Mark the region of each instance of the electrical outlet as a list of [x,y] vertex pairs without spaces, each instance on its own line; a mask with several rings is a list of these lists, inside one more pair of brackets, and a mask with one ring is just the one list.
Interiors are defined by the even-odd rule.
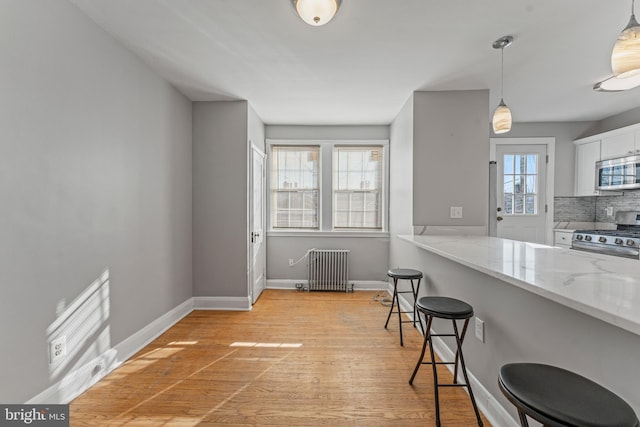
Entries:
[[607,217],[613,217],[613,207],[606,207],[606,213]]
[[67,352],[66,341],[66,336],[60,336],[50,342],[50,362],[51,364],[58,361],[62,359],[66,356]]
[[477,317],[475,317],[475,334],[476,338],[482,342],[484,342],[484,321],[481,320]]
[[456,207],[452,206],[451,208],[450,206],[450,218],[457,218],[455,219],[463,218],[463,208],[461,207]]
[[293,267],[295,262],[294,259],[289,259],[288,262],[289,260],[289,264],[290,268],[292,265]]

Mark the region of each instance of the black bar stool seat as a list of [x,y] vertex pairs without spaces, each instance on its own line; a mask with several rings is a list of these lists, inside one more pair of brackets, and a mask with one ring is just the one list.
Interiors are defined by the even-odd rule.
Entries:
[[[417,321],[424,335],[424,330],[421,319],[417,314],[416,303],[420,285],[420,282],[423,276],[422,272],[413,269],[401,268],[387,270],[388,271],[387,275],[393,279],[393,294],[391,307],[385,324],[385,330],[387,327],[392,313],[396,312],[398,313],[399,323],[400,345],[403,346],[402,323],[412,323],[415,328]],[[400,307],[399,294],[403,294],[406,293],[410,293],[413,297],[413,308],[412,312],[402,311]],[[398,290],[398,280],[409,280],[411,283],[411,290],[401,291]],[[401,315],[407,313],[413,313],[413,320],[403,320]],[[414,280],[417,280],[417,283],[414,287]],[[398,311],[393,311],[395,306]]]
[[[436,426],[440,427],[439,387],[466,387],[476,416],[478,425],[484,425],[478,410],[468,376],[462,351],[462,346],[470,318],[474,316],[473,307],[465,302],[454,298],[432,296],[420,298],[416,304],[417,310],[426,315],[426,331],[421,354],[409,382],[412,385],[421,364],[428,364],[432,366],[436,412]],[[455,362],[437,362],[434,354],[432,337],[444,337],[455,337],[456,345]],[[454,334],[436,334],[431,332],[431,326],[434,318],[451,320]],[[436,366],[437,364],[454,365],[453,383],[439,383]],[[427,345],[429,346],[431,359],[427,362],[423,361]],[[464,378],[465,383],[458,383],[458,363]],[[464,320],[462,331],[458,332],[457,320]]]
[[522,427],[528,426],[526,415],[549,427],[571,426],[588,427],[637,427],[640,423],[632,408],[623,400],[611,391],[588,379],[570,371],[549,365],[532,363],[512,363],[501,366],[499,378],[499,387],[504,394],[517,408]]

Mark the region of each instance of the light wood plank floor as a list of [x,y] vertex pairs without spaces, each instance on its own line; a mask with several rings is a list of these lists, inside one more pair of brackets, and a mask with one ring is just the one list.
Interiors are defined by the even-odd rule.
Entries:
[[[324,293],[266,290],[251,312],[194,311],[71,403],[71,426],[117,425],[154,426],[237,425],[332,425],[393,426],[435,425],[435,415],[431,367],[424,364],[411,387],[408,382],[420,352],[423,337],[409,324],[404,325],[404,348],[399,345],[397,317],[392,317],[388,330],[383,328],[389,308],[374,299],[380,292]],[[442,426],[456,427],[477,425],[467,393],[461,388],[443,388],[440,392]],[[449,382],[453,376],[440,364],[438,373]]]

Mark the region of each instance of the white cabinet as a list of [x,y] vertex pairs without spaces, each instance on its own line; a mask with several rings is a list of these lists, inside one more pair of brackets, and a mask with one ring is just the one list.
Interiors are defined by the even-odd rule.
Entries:
[[554,230],[554,245],[561,247],[570,247],[572,239],[573,231],[561,230]]
[[592,196],[601,194],[595,188],[596,179],[595,166],[596,161],[600,160],[601,140],[593,141],[577,145],[576,150],[575,181],[575,196]]
[[626,156],[637,153],[636,142],[640,136],[639,131],[629,131],[631,132],[622,133],[602,138],[601,143],[601,159],[608,159]]

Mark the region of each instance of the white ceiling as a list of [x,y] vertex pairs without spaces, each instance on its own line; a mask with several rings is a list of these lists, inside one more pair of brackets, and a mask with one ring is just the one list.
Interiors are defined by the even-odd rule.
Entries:
[[505,50],[504,100],[513,111],[514,122],[575,121],[597,120],[640,106],[640,88],[620,93],[597,93],[592,90],[593,84],[610,76],[610,53],[616,38],[629,20],[631,4],[626,0],[344,0],[338,15],[326,26],[310,27],[297,17],[289,0],[70,0],[193,101],[243,99],[248,101],[266,124],[387,124],[392,121],[413,91],[490,89],[490,112],[496,107],[500,98],[500,51],[492,49],[492,42],[504,35],[513,35],[514,43]]

